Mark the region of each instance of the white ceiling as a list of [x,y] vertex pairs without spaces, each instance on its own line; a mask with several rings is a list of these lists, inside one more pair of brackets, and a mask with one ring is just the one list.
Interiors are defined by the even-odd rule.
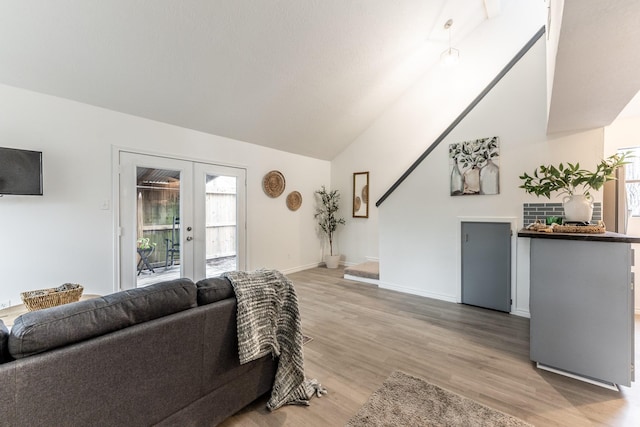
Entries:
[[[443,23],[453,17],[452,42],[454,46],[473,34],[485,20],[501,13],[501,0],[49,0],[0,0],[0,83],[36,91],[200,131],[330,161],[364,131],[425,72],[438,61],[449,40]],[[549,119],[549,132],[589,129],[610,124],[640,88],[640,25],[640,1],[565,0]]]
[[558,48],[548,124],[548,133],[586,130],[608,125],[619,116],[637,115],[640,111],[638,107],[638,99],[630,103],[640,88],[640,24],[640,0],[628,0],[604,1],[600,0],[565,0]]
[[371,123],[435,62],[449,43],[444,21],[453,17],[452,40],[454,45],[467,36],[488,17],[499,13],[501,0],[103,0],[0,0],[0,83],[49,94],[192,129],[322,159],[332,159],[368,127]]

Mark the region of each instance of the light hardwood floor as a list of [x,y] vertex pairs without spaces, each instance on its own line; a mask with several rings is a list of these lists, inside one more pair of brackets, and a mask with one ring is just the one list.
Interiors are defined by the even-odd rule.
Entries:
[[[529,319],[483,309],[380,289],[374,286],[342,279],[342,269],[317,268],[289,275],[297,290],[304,334],[314,339],[304,347],[306,375],[317,379],[330,390],[328,396],[313,399],[309,407],[284,407],[269,414],[264,407],[266,399],[259,400],[223,423],[224,427],[281,426],[343,426],[393,370],[400,370],[509,414],[516,416],[537,426],[640,426],[640,383],[633,383],[631,388],[623,387],[620,393],[536,369],[529,359]],[[639,341],[640,320],[636,315],[636,342]],[[636,367],[640,357],[636,350]]]

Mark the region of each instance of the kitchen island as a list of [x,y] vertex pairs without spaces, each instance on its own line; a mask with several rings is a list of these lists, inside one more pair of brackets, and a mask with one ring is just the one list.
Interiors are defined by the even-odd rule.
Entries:
[[616,390],[618,385],[630,386],[634,378],[634,293],[631,243],[640,243],[640,238],[609,232],[600,234],[562,233],[550,233],[521,230],[517,237],[530,238],[530,358],[537,363],[538,367]]

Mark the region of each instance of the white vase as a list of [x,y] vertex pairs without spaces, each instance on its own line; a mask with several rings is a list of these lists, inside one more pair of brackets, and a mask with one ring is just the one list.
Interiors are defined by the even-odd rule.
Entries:
[[462,194],[463,190],[463,179],[457,163],[454,158],[454,164],[451,175],[450,180],[450,195],[458,195]]
[[325,258],[325,263],[327,268],[333,269],[338,268],[340,257],[340,255],[326,255]]
[[568,221],[591,222],[593,211],[593,202],[590,197],[583,195],[573,195],[563,197],[564,215],[565,215],[564,220]]
[[499,194],[499,167],[493,163],[491,159],[488,159],[487,164],[480,169],[480,194],[490,195]]
[[473,167],[464,172],[464,187],[463,194],[480,194],[480,177],[479,168]]

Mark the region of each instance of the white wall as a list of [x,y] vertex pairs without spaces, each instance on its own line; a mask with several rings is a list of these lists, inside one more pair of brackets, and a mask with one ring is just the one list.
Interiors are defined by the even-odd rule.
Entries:
[[[0,303],[10,299],[12,304],[18,304],[20,291],[51,287],[67,282],[82,283],[87,293],[105,294],[114,291],[114,225],[111,147],[124,147],[138,151],[237,166],[246,167],[248,182],[248,269],[267,267],[290,271],[317,265],[321,255],[321,245],[315,231],[313,191],[330,182],[330,163],[148,120],[54,97],[0,85],[0,146],[43,151],[44,175],[44,197],[8,196],[0,198],[0,267],[2,282],[0,286]],[[287,186],[283,195],[272,200],[262,192],[261,182],[263,175],[274,168],[285,174]],[[303,206],[296,212],[288,211],[285,202],[286,194],[297,189],[303,196]],[[109,201],[109,210],[101,209],[104,201]]]
[[545,0],[547,11],[547,24],[546,28],[547,46],[547,64],[546,68],[547,78],[547,118],[549,114],[555,72],[556,60],[558,49],[564,4],[564,0]]
[[[605,157],[614,154],[620,149],[636,147],[640,147],[640,116],[620,118],[615,121],[609,126],[605,127],[604,146]],[[628,223],[627,234],[635,236],[640,236],[640,217],[630,217]],[[631,244],[635,251],[635,265],[633,269],[636,276],[636,283],[640,283],[640,244]],[[635,296],[635,312],[640,315],[640,292],[636,287]]]
[[[517,218],[518,228],[522,227],[522,205],[526,202],[544,202],[548,200],[526,195],[518,186],[522,183],[517,177],[526,171],[531,172],[539,165],[564,161],[578,162],[586,167],[595,166],[603,152],[603,129],[556,138],[546,137],[546,116],[545,41],[543,37],[478,105],[380,207],[380,271],[382,286],[407,292],[452,301],[459,300],[459,256],[460,248],[459,237],[460,217],[488,217]],[[493,196],[449,196],[448,144],[485,137],[495,136],[500,137],[500,194]],[[513,313],[527,316],[529,307],[528,254],[528,239],[516,239],[516,281]]]
[[[471,39],[467,39],[455,47],[460,49],[460,61],[453,69],[437,64],[345,150],[332,161],[332,188],[338,189],[343,196],[342,214],[347,220],[347,225],[341,229],[338,235],[338,250],[345,255],[346,264],[360,263],[366,259],[379,257],[379,213],[374,204],[386,191],[472,101],[540,28],[546,21],[546,11],[544,2],[533,1],[503,0],[500,15],[481,24]],[[368,219],[351,218],[352,172],[370,171],[370,206]]]

